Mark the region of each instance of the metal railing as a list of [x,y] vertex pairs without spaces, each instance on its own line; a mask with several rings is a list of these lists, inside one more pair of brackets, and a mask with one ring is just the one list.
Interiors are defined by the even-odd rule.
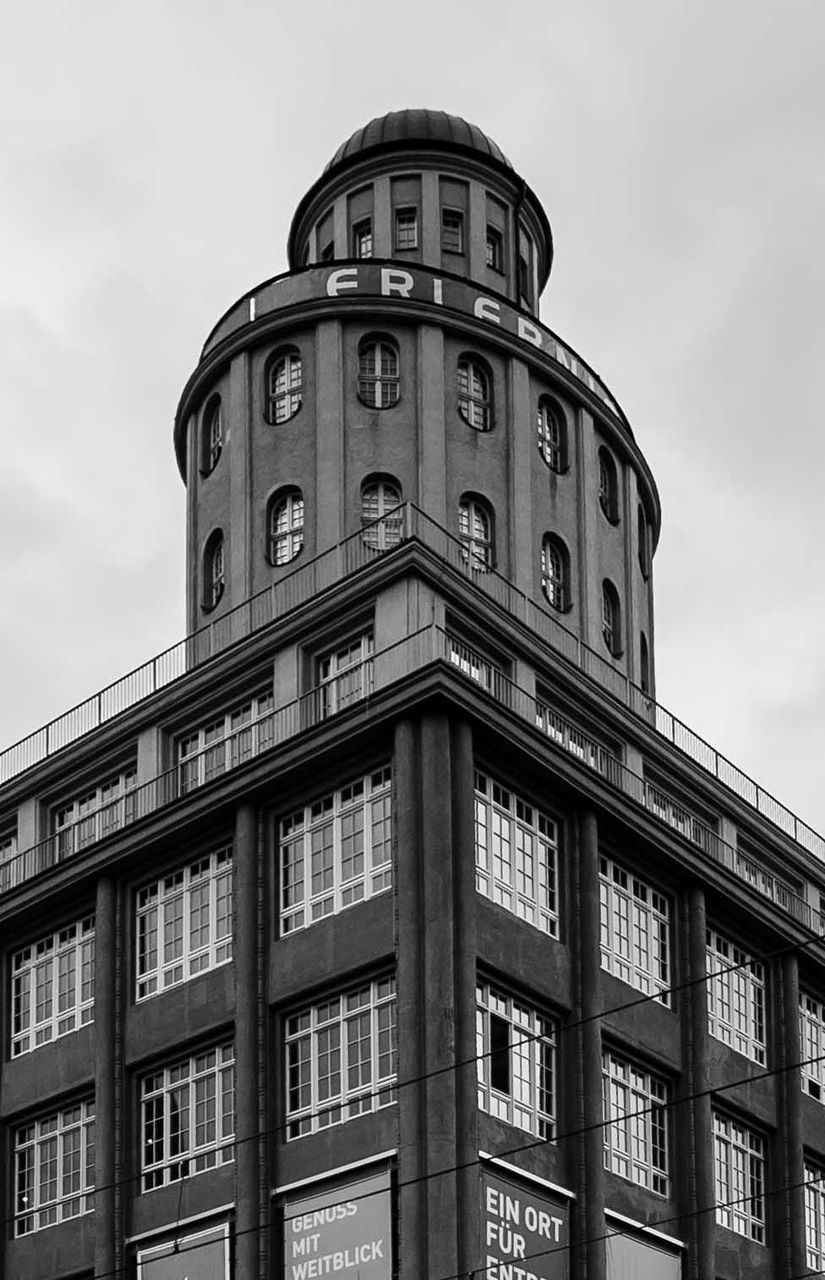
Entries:
[[539,699],[510,680],[503,672],[448,632],[432,624],[363,659],[358,687],[362,696],[350,698],[344,705],[320,697],[318,688],[258,719],[254,736],[247,724],[223,738],[226,748],[218,758],[214,742],[195,755],[189,755],[150,780],[125,792],[116,805],[105,804],[0,865],[0,892],[7,891],[76,856],[104,838],[205,787],[303,731],[369,701],[372,694],[435,662],[443,662],[494,700],[514,711],[560,751],[574,757],[699,849],[809,928],[821,930],[825,921],[806,901],[752,858],[723,841],[716,830],[658,785],[633,772],[619,759],[543,699]]
[[[413,539],[435,554],[538,635],[555,651],[657,730],[668,741],[810,853],[825,861],[825,839],[641,688],[630,681],[614,662],[586,645],[552,610],[544,608],[494,570],[481,571],[468,555],[465,545],[413,504],[402,504],[403,522],[398,543],[385,549],[375,546],[376,539],[361,530],[282,577],[252,597],[25,738],[0,752],[0,785],[220,654],[228,647],[284,617],[319,594]],[[390,513],[395,522],[393,536],[398,525],[398,515]]]

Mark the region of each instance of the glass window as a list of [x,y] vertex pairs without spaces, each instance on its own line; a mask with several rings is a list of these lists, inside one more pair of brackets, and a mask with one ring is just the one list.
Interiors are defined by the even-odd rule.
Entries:
[[225,550],[223,534],[221,530],[214,530],[207,540],[204,553],[204,597],[203,606],[205,610],[209,611],[217,605],[223,595],[225,587]]
[[531,300],[530,277],[530,269],[528,259],[522,254],[519,255],[519,289],[521,300],[525,302],[529,305]]
[[402,539],[403,531],[404,513],[401,507],[402,497],[400,488],[396,482],[382,479],[368,482],[362,487],[361,500],[362,539],[365,545],[376,550],[383,551],[388,550],[398,545]]
[[320,657],[317,664],[318,686],[318,713],[321,718],[325,718],[368,696],[372,692],[374,675],[373,653],[374,644],[372,631],[367,631]]
[[270,564],[277,566],[287,564],[296,558],[302,548],[304,540],[304,503],[301,491],[296,489],[276,496],[270,503],[268,526]]
[[556,743],[578,759],[604,776],[615,779],[618,775],[616,751],[596,739],[588,732],[558,712],[552,704],[552,696],[549,692],[538,689],[536,703],[536,726]]
[[367,341],[360,344],[358,358],[358,395],[360,400],[369,407],[381,409],[391,407],[398,403],[400,396],[399,358],[397,350],[394,345],[387,341]]
[[361,259],[373,257],[373,245],[372,222],[371,218],[365,218],[354,224],[352,229],[353,243],[353,257]]
[[603,1055],[604,1167],[634,1183],[665,1197],[669,1192],[669,1162],[666,1119],[669,1102],[669,1088],[663,1080],[607,1050]]
[[605,578],[602,585],[602,635],[607,648],[614,657],[620,656],[622,651],[621,640],[621,610],[617,591],[611,582]]
[[490,431],[493,425],[491,387],[491,380],[483,367],[476,361],[466,358],[461,358],[457,366],[458,411],[466,422],[478,431]]
[[199,973],[230,961],[233,956],[233,872],[231,847],[201,857],[141,888],[136,895],[136,998],[142,999],[185,981]]
[[296,1138],[377,1110],[395,1102],[398,1060],[395,979],[390,975],[333,996],[285,1017],[287,1140]]
[[601,447],[598,454],[599,474],[599,487],[598,494],[599,504],[606,518],[613,524],[618,523],[619,517],[618,492],[618,481],[616,465],[611,454],[605,447]]
[[763,966],[746,951],[713,929],[707,929],[708,1017],[710,1034],[761,1065],[766,1063],[765,979]]
[[646,994],[654,994],[662,1004],[670,1005],[670,904],[666,896],[607,857],[600,856],[600,929],[601,967]]
[[95,936],[94,915],[61,929],[18,951],[12,956],[12,1057],[29,1052],[92,1021],[94,1016],[94,968]]
[[273,424],[284,423],[293,417],[301,408],[303,387],[303,366],[302,357],[296,352],[290,352],[270,360],[266,367],[266,394],[267,420]]
[[480,772],[475,773],[475,834],[476,886],[478,891],[553,937],[558,937],[557,869],[558,831],[555,821],[534,806]]
[[488,224],[486,230],[486,240],[485,245],[486,265],[495,271],[503,272],[503,237],[501,232],[496,228]]
[[21,1236],[92,1211],[94,1207],[95,1166],[94,1099],[87,1099],[24,1125],[16,1131],[14,1140],[15,1188],[15,1236]]
[[392,883],[391,768],[387,766],[307,804],[282,820],[279,827],[279,861],[281,896],[281,932],[285,934],[308,926],[316,921],[390,888]]
[[560,474],[566,469],[567,440],[566,423],[563,412],[546,397],[541,397],[537,407],[537,438],[539,451],[550,470]]
[[764,1167],[764,1143],[762,1138],[747,1127],[715,1112],[713,1116],[716,1207],[716,1222],[734,1232],[762,1243],[765,1239]]
[[416,207],[398,208],[395,214],[395,244],[396,250],[407,250],[416,249],[418,245],[418,213]]
[[552,1141],[555,1134],[555,1074],[556,1024],[527,1003],[493,988],[484,981],[477,984],[477,1035],[478,1103],[480,1109],[543,1139]]
[[481,685],[495,697],[501,698],[504,690],[504,671],[501,664],[480,653],[455,635],[447,635],[450,662],[464,674]]
[[320,261],[323,263],[329,262],[334,260],[335,253],[334,246],[334,242],[331,240],[323,245],[320,255]]
[[274,705],[272,690],[265,687],[256,695],[179,738],[177,744],[179,789],[183,794],[205,784],[272,746],[274,742]]
[[555,535],[546,535],[542,542],[541,563],[542,589],[545,596],[552,607],[559,611],[565,611],[568,607],[570,598],[569,557],[565,545]]
[[140,1085],[141,1135],[141,1190],[146,1191],[172,1183],[234,1160],[235,1110],[234,1049],[232,1041],[205,1050],[153,1072],[143,1078]]
[[216,395],[208,401],[203,412],[201,428],[202,434],[202,458],[201,467],[204,474],[208,474],[216,465],[221,453],[223,445],[223,414],[221,397]]
[[825,1171],[806,1162],[804,1166],[805,1192],[805,1213],[807,1260],[807,1265],[815,1274],[822,1274],[825,1270]]
[[644,631],[640,632],[640,686],[643,693],[649,694],[651,685],[650,678],[650,666],[648,645]]
[[492,536],[492,521],[488,508],[479,500],[466,495],[460,501],[458,517],[459,537],[462,549],[462,559],[475,571],[488,571],[492,566],[493,551]]
[[799,1009],[802,1070],[802,1090],[818,1101],[825,1102],[825,1004],[815,997],[804,992],[800,992],[800,1005]]
[[462,211],[450,209],[442,209],[442,230],[441,243],[442,251],[460,254],[464,254],[464,217]]
[[640,502],[637,509],[638,561],[643,576],[646,580],[649,576],[651,559],[650,552],[650,530],[642,504]]
[[57,860],[67,858],[133,821],[136,816],[136,796],[137,774],[135,765],[129,765],[97,786],[93,786],[52,810],[51,822]]

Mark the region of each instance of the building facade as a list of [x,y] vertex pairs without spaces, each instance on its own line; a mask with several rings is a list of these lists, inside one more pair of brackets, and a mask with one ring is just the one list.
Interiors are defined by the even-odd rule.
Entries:
[[617,400],[587,363],[537,319],[554,252],[549,222],[536,196],[482,131],[444,113],[407,110],[371,122],[345,143],[298,206],[288,238],[289,271],[247,292],[214,326],[177,409],[174,446],[187,493],[187,638],[0,756],[0,895],[3,1049],[0,1082],[4,1275],[15,1279],[404,1280],[798,1279],[825,1271],[825,954],[822,947],[825,841],[655,702],[652,572],[661,512],[654,479]]

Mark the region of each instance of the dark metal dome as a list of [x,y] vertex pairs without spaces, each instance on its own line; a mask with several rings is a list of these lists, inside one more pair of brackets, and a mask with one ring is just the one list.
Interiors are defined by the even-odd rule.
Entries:
[[379,147],[411,143],[439,143],[479,152],[512,170],[512,165],[495,142],[476,126],[446,112],[421,109],[405,109],[377,117],[358,129],[341,145],[325,168],[326,173],[363,152]]

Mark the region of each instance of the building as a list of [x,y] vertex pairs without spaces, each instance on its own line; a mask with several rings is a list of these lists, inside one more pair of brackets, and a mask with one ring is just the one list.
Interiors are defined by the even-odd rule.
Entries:
[[825,962],[822,943],[825,842],[655,701],[652,560],[661,522],[657,487],[620,406],[592,369],[537,319],[554,252],[549,223],[536,196],[482,131],[444,113],[404,110],[369,123],[341,147],[297,208],[288,239],[289,271],[249,291],[217,322],[179,402],[174,441],[188,496],[188,637],[0,756],[0,898],[3,1040],[0,1105],[5,1276],[10,1280],[203,1280],[576,1279],[793,1280],[825,1271]]

